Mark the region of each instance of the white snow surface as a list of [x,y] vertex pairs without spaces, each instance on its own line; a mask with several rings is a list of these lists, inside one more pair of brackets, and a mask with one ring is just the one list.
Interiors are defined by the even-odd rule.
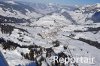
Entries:
[[[67,52],[69,51],[64,49],[64,46],[67,46],[70,50],[72,55],[81,57],[79,56],[87,57],[92,56],[90,57],[95,57],[95,64],[83,64],[79,63],[79,66],[99,66],[100,64],[100,49],[85,42],[83,42],[77,39],[82,38],[87,39],[93,41],[98,41],[96,42],[100,43],[100,31],[99,31],[96,33],[89,31],[85,31],[89,28],[95,28],[100,27],[100,23],[96,24],[90,21],[87,22],[91,25],[87,25],[85,21],[85,18],[90,17],[94,13],[87,14],[83,14],[83,13],[79,11],[78,13],[74,11],[67,11],[71,16],[78,24],[79,25],[72,24],[72,22],[68,19],[66,19],[63,15],[56,13],[51,14],[53,15],[47,15],[43,17],[42,17],[38,20],[31,23],[27,25],[19,24],[8,24],[12,26],[19,27],[14,29],[11,34],[12,35],[6,34],[1,32],[1,27],[0,30],[0,38],[2,38],[7,41],[8,40],[9,40],[20,45],[21,46],[25,45],[26,46],[34,45],[41,46],[43,48],[52,48],[54,52],[55,53],[57,54],[61,52],[65,53],[66,55],[70,55],[70,52]],[[23,66],[32,62],[34,62],[24,58],[21,54],[21,52],[26,53],[30,52],[28,48],[22,48],[18,47],[14,50],[4,50],[1,44],[0,46],[0,50],[3,54],[9,65],[10,66],[15,66],[21,64]],[[30,11],[26,9],[27,11],[27,16],[22,14],[18,11],[14,11],[17,13],[16,17],[20,18],[24,18],[29,19],[29,18],[34,19],[33,16],[39,17],[42,16],[34,12],[32,13],[30,13]],[[1,7],[0,9],[0,13],[1,15],[10,17],[15,16],[14,12],[13,15],[10,11],[4,12]],[[60,45],[56,47],[55,48],[52,42],[56,40],[58,40],[60,43]],[[44,62],[43,60],[42,62],[42,66],[47,66],[47,62],[49,63],[50,62],[46,61],[46,57]],[[43,57],[47,56],[44,54],[47,52],[43,51]],[[28,32],[23,31],[17,28],[20,28],[25,30]],[[75,30],[78,30],[82,32],[75,32]],[[38,58],[40,58],[39,56]],[[23,41],[20,41],[21,40]]]

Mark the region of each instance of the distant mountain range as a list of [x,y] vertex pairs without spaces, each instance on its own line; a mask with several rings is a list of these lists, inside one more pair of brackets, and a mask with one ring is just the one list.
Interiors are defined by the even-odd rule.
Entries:
[[31,7],[27,5],[25,5],[21,3],[13,1],[0,1],[0,15],[6,17],[7,18],[8,17],[12,17],[20,19],[27,19],[25,20],[33,18],[34,19],[42,16],[40,15],[42,14],[39,14]]
[[[41,18],[46,16],[47,15],[53,15],[51,14],[56,13],[65,17],[67,21],[68,20],[70,20],[70,21],[74,23],[72,24],[77,24],[75,23],[80,24],[82,22],[88,23],[88,20],[90,20],[94,22],[100,21],[96,19],[95,21],[95,19],[96,15],[94,18],[93,14],[99,11],[100,11],[100,4],[98,3],[93,5],[77,6],[62,5],[50,3],[49,4],[37,3],[24,2],[12,1],[8,0],[10,1],[0,1],[0,15],[6,17],[6,18],[8,17],[12,17],[20,19],[25,19],[26,21],[24,22],[28,21],[33,22]],[[75,16],[76,14],[77,16],[77,17]]]

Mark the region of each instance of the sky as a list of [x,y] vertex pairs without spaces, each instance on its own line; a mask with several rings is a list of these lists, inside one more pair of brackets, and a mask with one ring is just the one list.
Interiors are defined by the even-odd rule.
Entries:
[[22,1],[33,2],[37,2],[41,3],[39,2],[44,3],[53,3],[62,4],[75,5],[80,5],[91,4],[100,3],[100,0],[19,0]]

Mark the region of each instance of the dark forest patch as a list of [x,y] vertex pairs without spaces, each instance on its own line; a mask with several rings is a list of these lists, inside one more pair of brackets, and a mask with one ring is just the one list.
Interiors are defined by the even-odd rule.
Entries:
[[99,43],[96,41],[94,41],[82,38],[77,39],[79,40],[86,43],[99,49],[100,49],[100,43]]

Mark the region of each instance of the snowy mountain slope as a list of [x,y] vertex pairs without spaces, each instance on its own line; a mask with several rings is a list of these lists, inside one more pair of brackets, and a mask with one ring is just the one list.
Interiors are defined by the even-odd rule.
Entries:
[[[43,4],[39,3],[39,4],[34,3],[34,4],[33,8],[37,10],[35,11],[42,13],[43,15],[43,13],[48,15],[52,15],[54,13],[59,13],[59,14],[64,16],[66,19],[66,20],[70,20],[70,21],[74,23],[72,24],[92,24],[94,21],[96,24],[97,20],[96,22],[97,18],[96,20],[97,16],[99,20],[99,15],[98,17],[99,14],[94,17],[94,15],[97,13],[95,12],[99,13],[100,7],[99,8],[99,4],[100,3],[91,5],[79,6],[73,6],[75,7],[71,6],[67,6],[69,5],[65,6],[57,4],[52,4],[52,3],[48,5]],[[51,11],[50,9],[51,7]],[[52,10],[53,9],[55,10]]]
[[[13,6],[14,5],[14,10],[16,10],[16,13],[17,13],[17,11],[20,12],[22,14],[27,17],[24,17],[22,16],[17,18],[18,14],[16,16],[13,16],[11,14],[9,16],[4,17],[4,15],[3,14],[0,15],[3,17],[1,18],[1,22],[2,20],[5,21],[4,25],[3,23],[0,23],[0,50],[2,53],[4,55],[5,59],[9,65],[9,66],[58,66],[61,65],[61,66],[69,66],[71,64],[72,61],[75,61],[76,59],[74,59],[74,57],[92,57],[94,59],[94,62],[93,63],[80,63],[81,61],[80,62],[74,62],[74,63],[72,63],[72,66],[99,66],[100,64],[100,25],[99,22],[98,23],[94,23],[91,19],[92,16],[93,16],[94,13],[95,13],[95,11],[92,12],[91,11],[88,11],[88,12],[85,11],[84,8],[87,8],[85,6],[83,6],[84,8],[81,9],[78,7],[74,9],[75,8],[69,7],[70,9],[66,9],[67,8],[66,6],[62,6],[63,8],[61,9],[61,7],[57,7],[57,8],[60,8],[61,10],[58,11],[54,11],[52,13],[50,12],[50,14],[45,13],[45,15],[41,17],[42,16],[37,14],[34,10],[33,8],[32,12],[31,11],[29,7],[28,8],[26,7],[27,9],[25,9],[24,7],[20,7],[25,10],[22,10],[21,11],[19,9],[16,9],[17,7],[22,6],[22,4],[19,5],[19,3],[13,2],[12,1],[6,1],[6,2],[3,2],[3,5],[4,3],[9,4],[10,3],[10,6],[9,7],[7,7],[7,5],[4,6],[5,10],[8,8],[10,8],[11,11],[10,11],[10,13],[15,14],[12,12],[13,9],[11,9],[11,6]],[[50,62],[50,60],[48,58],[52,57],[52,56],[58,56],[59,58],[63,57],[63,58],[70,58],[70,59],[73,59],[70,62],[68,62],[68,64],[64,64],[64,63],[58,63],[57,62],[54,64],[54,62]],[[18,23],[17,25],[16,23],[10,23],[8,24],[6,23],[6,21],[9,21],[9,19],[11,19],[11,16],[13,17],[12,20],[15,20],[15,21],[18,20],[18,22],[20,22],[20,20],[19,19],[24,18],[24,19],[28,19],[31,18],[32,20],[34,20],[35,18],[37,18],[36,16],[38,15],[39,17],[38,19],[36,19],[36,21],[33,22],[33,21],[30,22],[29,24],[26,25],[25,23]],[[50,8],[53,8],[52,6],[56,6],[54,4],[49,4]],[[25,15],[27,13],[26,11],[28,11],[29,10],[31,13],[27,15]],[[45,5],[41,6],[41,8],[46,9],[44,8],[45,7]],[[31,14],[32,12],[35,12],[36,14],[35,15]],[[6,19],[9,18],[8,20],[5,21],[5,19],[2,18],[6,18]],[[5,15],[7,15],[8,13],[6,13],[6,11],[4,13],[6,13]],[[32,17],[29,16],[28,15],[30,15],[30,14],[32,15]],[[56,8],[54,8],[55,10]],[[3,6],[2,6],[3,9]],[[28,17],[28,18],[25,18]],[[4,10],[2,9],[4,11]]]
[[22,4],[18,2],[12,1],[0,1],[0,15],[2,16],[9,17],[13,17],[21,19],[23,18],[26,19],[34,18],[34,19],[42,16],[40,15],[42,14],[37,13],[34,9],[26,5]]
[[42,3],[33,3],[27,2],[23,2],[21,3],[27,4],[33,8],[38,12],[43,14],[47,14],[55,12],[58,12],[63,9],[70,10],[71,11],[76,9],[77,7],[76,6],[62,5],[54,3],[50,3],[46,4]]
[[[35,3],[28,3],[24,2],[22,3],[27,4],[34,9],[35,9],[35,11],[39,13],[44,14],[45,17],[47,15],[52,15],[54,13],[58,13],[62,15],[67,19],[65,20],[70,20],[70,21],[74,23],[72,24],[90,24],[97,21],[95,19],[94,20],[92,16],[97,12],[100,10],[99,5],[99,3],[91,5],[80,6],[76,6],[62,5],[50,3],[49,4]],[[41,17],[39,18],[42,18],[44,16]]]
[[[76,56],[81,57],[79,56],[88,57],[95,57],[95,64],[84,64],[78,63],[79,66],[85,66],[83,65],[90,66],[98,66],[100,59],[99,61],[100,50],[99,48],[93,45],[83,41],[77,39],[80,37],[81,38],[87,39],[93,41],[97,41],[99,42],[99,32],[95,34],[91,31],[83,32],[87,30],[88,30],[89,27],[94,27],[96,28],[100,25],[96,24],[98,25],[77,25],[79,26],[75,25],[69,25],[65,26],[63,25],[59,26],[57,23],[58,26],[51,26],[45,25],[47,26],[40,24],[43,26],[36,26],[32,27],[26,26],[16,25],[15,23],[15,27],[20,27],[18,28],[14,28],[14,29],[10,35],[8,34],[10,33],[6,34],[4,33],[6,32],[0,33],[1,35],[0,37],[7,41],[8,47],[9,45],[8,41],[9,42],[13,42],[15,43],[10,45],[12,48],[11,47],[9,51],[9,46],[7,49],[5,45],[1,46],[1,50],[3,54],[8,62],[10,66],[20,65],[24,65],[26,66],[27,64],[30,65],[32,64],[33,65],[35,64],[36,65],[33,61],[35,59],[33,58],[37,59],[38,65],[40,61],[42,64],[43,62],[42,66],[43,64],[47,65],[46,64],[51,66],[49,61],[47,59],[46,61],[44,60],[39,61],[39,57],[40,58],[48,59],[47,58],[45,55],[49,56],[48,55],[48,53],[50,53],[52,57],[53,56],[58,55],[62,52],[66,55],[67,55],[71,56],[69,52],[68,53],[68,49],[66,49],[66,46],[68,46],[73,56]],[[35,49],[32,51],[39,52],[35,54],[37,55],[33,57],[32,59],[33,55],[31,58],[27,58],[31,56],[30,53],[31,52],[33,52],[29,49]],[[84,31],[82,32],[74,32],[77,30]],[[25,31],[25,32],[19,29],[20,28],[27,31]],[[14,58],[13,56],[15,56],[18,58]],[[19,63],[18,63],[19,61],[23,61]],[[95,40],[95,38],[98,39],[98,40]],[[42,49],[42,51],[40,50],[38,49]],[[46,52],[44,51],[46,48]],[[95,51],[96,53],[96,54],[94,53]],[[0,40],[1,42],[1,38]],[[3,43],[5,43],[4,41]],[[17,45],[18,43],[18,47]],[[100,46],[99,44],[98,46]],[[12,55],[12,57],[10,56]],[[16,48],[13,48],[14,47]],[[41,54],[38,54],[39,53]],[[13,62],[10,62],[11,61]]]
[[59,10],[60,8],[57,7],[61,7],[57,4],[49,3],[50,4],[37,3],[28,3],[24,2],[24,4],[27,4],[33,8],[38,12],[42,14],[46,14],[54,12]]
[[36,26],[55,26],[59,25],[60,26],[64,25],[73,24],[73,22],[72,22],[68,19],[67,19],[62,15],[61,15],[58,13],[54,13],[51,15],[49,15],[42,17],[37,21],[30,25],[33,26],[31,25]]
[[[93,22],[99,22],[97,21],[98,19],[96,21],[96,17],[97,18],[99,14],[97,15],[95,15],[97,13],[99,13],[100,9],[100,5],[99,7],[100,4],[98,3],[96,4],[90,5],[86,5],[81,7],[77,7],[79,8],[77,9],[73,12],[70,13],[73,15],[77,15],[77,17],[75,17],[73,16],[74,19],[78,21],[80,22],[78,23],[85,22],[89,23],[90,21],[90,23]],[[94,18],[94,15],[96,16]]]
[[[24,5],[26,4],[17,3],[19,2],[9,1],[4,1],[6,2],[1,2],[1,6],[0,4],[1,10],[1,15],[7,17],[23,18],[27,19],[31,19],[33,21],[35,20],[33,19],[38,20],[36,18],[40,18],[43,16],[41,14],[37,14],[37,12],[40,13],[42,12],[46,14],[52,13],[51,14],[55,12],[59,12],[59,11],[64,9],[67,10],[71,10],[71,11],[75,9],[76,9],[76,7],[66,6],[62,6],[55,4],[57,5],[53,4],[46,5],[44,4],[34,4],[34,7],[32,8],[28,6]],[[69,15],[68,14],[67,12],[65,16],[64,13],[66,12],[62,13],[62,15],[66,17],[66,19],[68,19],[74,22],[76,21],[70,17],[73,17]],[[40,11],[36,10],[39,9],[40,9]],[[49,13],[44,12],[46,11]],[[45,9],[42,9],[43,8]]]

